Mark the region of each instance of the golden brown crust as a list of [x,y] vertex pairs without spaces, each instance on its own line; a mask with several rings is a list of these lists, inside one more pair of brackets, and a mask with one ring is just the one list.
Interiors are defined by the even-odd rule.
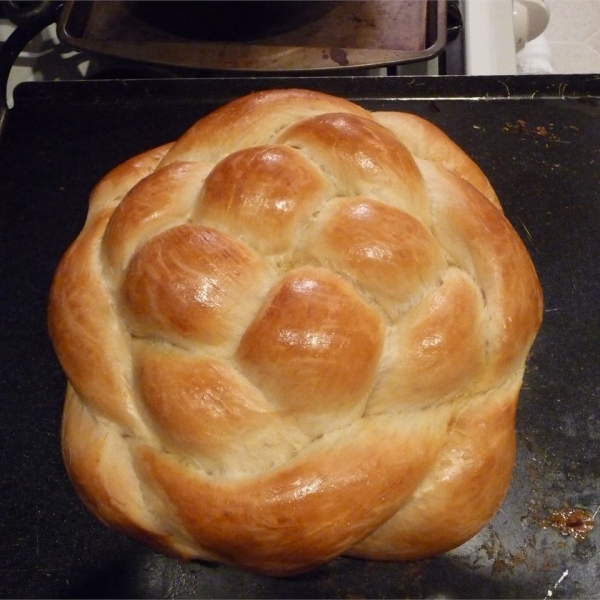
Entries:
[[133,187],[140,181],[153,172],[159,163],[173,145],[170,143],[145,152],[126,161],[112,170],[108,176],[101,179],[92,191],[89,202],[88,221],[101,211],[105,209],[114,210],[129,191]]
[[446,551],[464,542],[486,524],[500,504],[510,480],[514,458],[514,416],[526,358],[541,323],[542,295],[532,262],[479,167],[439,129],[416,116],[399,113],[371,113],[345,100],[302,90],[279,90],[242,97],[199,121],[176,142],[145,153],[114,169],[93,190],[86,226],[60,263],[50,294],[49,327],[56,351],[69,379],[64,411],[62,444],[66,467],[82,500],[102,521],[165,553],[228,563],[275,576],[303,572],[342,554],[385,560],[413,559]]
[[432,462],[445,438],[446,422],[442,417],[436,423],[414,418],[402,418],[393,424],[388,417],[365,420],[321,438],[282,467],[265,471],[252,478],[213,480],[188,468],[171,455],[144,448],[138,454],[142,476],[161,489],[170,510],[199,543],[224,561],[270,574],[287,575],[300,572],[323,563],[338,555],[390,518],[415,487]]
[[373,115],[375,120],[390,130],[408,149],[415,157],[435,163],[456,174],[474,187],[490,200],[501,211],[501,206],[497,196],[488,179],[475,162],[441,130],[426,120],[414,114],[395,112],[378,112]]
[[445,442],[437,457],[436,462],[404,507],[365,540],[354,547],[349,553],[355,556],[385,560],[410,560],[450,550],[474,536],[490,520],[500,504],[511,479],[515,455],[514,419],[521,376],[519,375],[501,388],[467,401],[458,401],[454,417],[449,426]]
[[283,130],[289,125],[314,116],[338,112],[354,114],[369,119],[370,115],[367,111],[348,101],[316,92],[304,90],[287,89],[258,92],[238,99],[218,109],[199,121],[180,137],[162,160],[160,167],[176,161],[208,161],[214,164],[234,152],[250,147],[257,146],[271,142],[276,134]]
[[[210,227],[214,226],[248,243],[266,257],[283,255],[292,249],[301,230],[310,216],[333,192],[331,183],[315,165],[299,151],[287,145],[274,145],[251,147],[234,153],[219,162],[211,172],[204,187],[193,218]],[[243,180],[238,173],[245,173]]]

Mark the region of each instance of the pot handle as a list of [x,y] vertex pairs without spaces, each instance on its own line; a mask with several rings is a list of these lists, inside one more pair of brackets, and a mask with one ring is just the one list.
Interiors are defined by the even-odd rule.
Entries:
[[8,108],[7,99],[7,88],[9,75],[15,60],[31,40],[37,36],[41,31],[58,19],[63,3],[52,0],[45,0],[38,2],[20,2],[16,0],[8,0],[3,6],[5,14],[17,27],[0,47],[0,126],[1,128]]

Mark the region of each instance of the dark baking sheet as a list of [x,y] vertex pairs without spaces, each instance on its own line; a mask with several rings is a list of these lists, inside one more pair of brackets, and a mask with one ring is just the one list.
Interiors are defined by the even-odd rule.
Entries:
[[[551,511],[577,507],[598,523],[600,499],[600,371],[598,364],[600,325],[600,77],[594,76],[495,77],[428,78],[232,79],[29,83],[17,87],[14,106],[0,122],[0,332],[0,596],[7,597],[281,597],[555,598],[599,598],[600,566],[598,525],[579,540],[552,527]],[[398,109],[416,112],[441,126],[478,161],[499,193],[508,216],[530,250],[545,292],[545,321],[530,358],[518,414],[518,458],[510,493],[491,524],[465,546],[443,556],[407,564],[369,562],[343,558],[305,575],[280,580],[256,576],[227,567],[185,563],[159,556],[101,525],[81,506],[64,474],[59,450],[59,424],[65,381],[47,338],[45,316],[48,287],[58,260],[83,223],[90,188],[108,169],[139,151],[173,139],[205,113],[228,100],[252,90],[291,85],[317,89],[348,97],[371,109]]]

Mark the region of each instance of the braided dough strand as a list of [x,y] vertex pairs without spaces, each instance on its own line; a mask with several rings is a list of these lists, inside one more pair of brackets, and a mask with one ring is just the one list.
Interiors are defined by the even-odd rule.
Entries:
[[515,453],[515,413],[527,357],[541,323],[542,294],[532,262],[481,169],[438,128],[414,115],[387,112],[371,113],[348,101],[307,90],[275,90],[242,97],[198,121],[179,140],[135,157],[107,174],[93,190],[86,225],[58,266],[49,302],[49,331],[68,380],[61,435],[66,468],[82,501],[104,522],[158,550],[175,556],[221,562],[274,576],[304,572],[341,555],[383,560],[409,560],[447,551],[477,534],[498,508],[510,482]]

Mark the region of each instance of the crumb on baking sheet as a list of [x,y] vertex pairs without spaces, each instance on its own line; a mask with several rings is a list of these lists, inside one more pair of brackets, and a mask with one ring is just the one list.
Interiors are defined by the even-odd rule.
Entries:
[[[527,120],[519,119],[514,122],[515,123],[507,122],[502,126],[502,131],[507,132],[515,132],[522,135],[530,135],[545,138],[551,141],[560,141],[560,138],[552,131],[555,124],[551,123],[544,125],[528,125]],[[576,127],[575,130],[579,131]]]
[[584,539],[593,529],[595,525],[594,515],[593,515],[585,509],[565,507],[561,509],[551,511],[549,518],[545,520],[542,524],[544,528],[552,527],[564,536],[570,536],[578,540]]

